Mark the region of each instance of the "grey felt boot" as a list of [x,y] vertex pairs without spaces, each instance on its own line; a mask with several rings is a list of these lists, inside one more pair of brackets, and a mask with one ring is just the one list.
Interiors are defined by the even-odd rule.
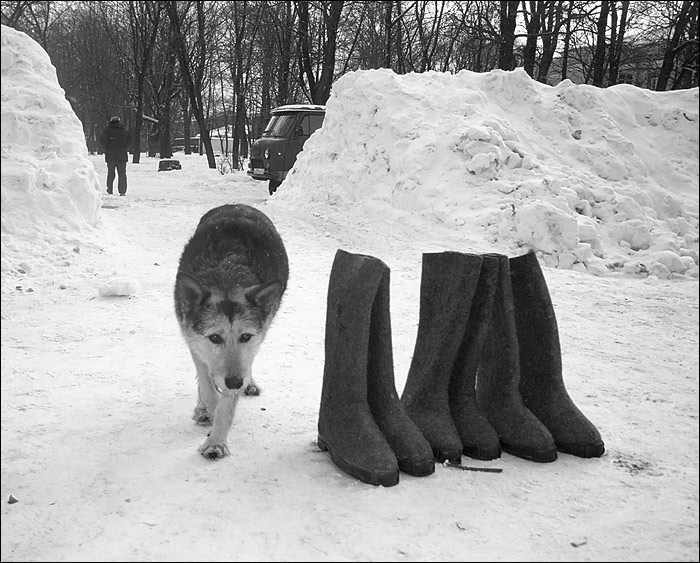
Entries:
[[405,413],[396,393],[394,385],[389,313],[389,270],[383,262],[370,256],[351,254],[338,249],[333,265],[329,282],[326,323],[324,376],[318,424],[318,444],[321,449],[329,451],[333,462],[342,470],[361,481],[375,485],[392,486],[399,482],[399,468],[415,475],[427,475],[434,471],[434,463],[429,445]]
[[499,264],[499,273],[489,335],[484,344],[477,376],[477,398],[479,407],[498,434],[502,450],[514,455],[537,462],[551,462],[557,459],[557,450],[551,433],[525,405],[519,391],[520,375],[520,353],[516,329],[514,304],[511,286],[509,262],[508,257],[496,254]]
[[433,473],[435,466],[431,446],[418,428],[407,414],[396,392],[394,373],[390,313],[390,272],[387,266],[380,280],[372,307],[369,335],[369,350],[367,367],[368,393],[368,401],[372,415],[379,428],[394,452],[400,470],[414,476],[425,476]]
[[550,430],[558,451],[586,458],[602,456],[605,450],[604,443],[597,428],[587,419],[570,398],[563,383],[561,352],[557,323],[553,306],[543,273],[535,253],[531,252],[522,256],[510,259],[510,266],[520,358],[520,393],[526,406]]
[[459,463],[463,448],[461,440],[453,421],[449,403],[449,387],[453,369],[465,329],[482,262],[482,257],[455,252],[423,253],[422,275],[421,280],[419,321],[414,353],[401,400],[407,412],[431,445],[435,458],[440,461],[448,460]]
[[449,389],[449,404],[454,424],[460,436],[463,447],[463,454],[476,459],[491,460],[500,457],[501,453],[500,443],[498,435],[479,408],[476,396],[476,377],[482,349],[490,327],[492,312],[499,274],[499,259],[492,255],[484,255],[482,259],[482,264],[466,327],[453,369]]

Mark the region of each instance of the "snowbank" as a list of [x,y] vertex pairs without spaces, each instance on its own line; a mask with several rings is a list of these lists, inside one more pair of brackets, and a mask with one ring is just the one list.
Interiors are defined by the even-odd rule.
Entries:
[[659,93],[624,85],[603,89],[565,81],[553,87],[532,80],[521,68],[514,71],[436,73],[399,75],[384,69],[349,73],[334,84],[323,127],[311,137],[272,203],[327,206],[362,220],[371,215],[383,223],[413,226],[412,244],[428,233],[464,251],[521,253],[526,249],[535,249],[546,265],[601,274],[617,272],[665,277],[698,276],[698,89]]
[[57,81],[55,69],[45,51],[33,40],[25,34],[3,25],[1,33],[2,46],[1,79],[2,94],[1,189],[2,271],[27,271],[68,262],[86,239],[95,239],[101,226],[100,213],[101,198],[99,181],[93,165],[89,160],[82,127]]

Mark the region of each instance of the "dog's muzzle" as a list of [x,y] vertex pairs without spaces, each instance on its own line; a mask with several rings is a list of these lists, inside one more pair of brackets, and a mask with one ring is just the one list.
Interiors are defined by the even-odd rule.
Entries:
[[234,376],[228,376],[224,378],[224,382],[227,388],[232,390],[239,389],[243,385],[243,381],[241,378]]

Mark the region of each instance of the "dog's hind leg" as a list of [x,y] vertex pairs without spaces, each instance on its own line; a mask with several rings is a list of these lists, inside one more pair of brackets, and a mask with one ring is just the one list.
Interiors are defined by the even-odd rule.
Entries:
[[205,441],[199,448],[199,452],[205,457],[213,459],[224,457],[230,453],[226,443],[228,433],[231,427],[240,393],[239,389],[235,391],[226,390],[220,397],[213,416],[213,425],[208,437]]
[[218,401],[218,394],[208,374],[208,371],[204,363],[193,354],[192,356],[196,369],[196,374],[198,386],[198,397],[192,418],[199,424],[205,426],[211,426],[213,417]]

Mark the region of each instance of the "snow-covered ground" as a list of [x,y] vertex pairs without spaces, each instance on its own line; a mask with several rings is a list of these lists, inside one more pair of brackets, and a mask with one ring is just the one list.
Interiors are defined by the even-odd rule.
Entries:
[[[352,73],[336,83],[323,129],[312,137],[292,174],[271,199],[265,185],[237,172],[223,176],[207,168],[205,156],[181,157],[183,170],[158,173],[157,158],[128,166],[129,190],[125,199],[104,194],[105,163],[78,143],[80,126],[63,97],[45,53],[27,37],[2,26],[2,552],[2,561],[264,561],[558,560],[577,561],[698,561],[698,90],[659,94],[623,86],[604,90],[565,84],[552,88],[532,82],[522,73],[396,76],[383,71]],[[505,454],[494,463],[463,459],[467,465],[503,468],[503,473],[470,472],[441,466],[428,478],[402,474],[397,487],[372,487],[343,474],[315,444],[324,359],[325,300],[331,264],[337,248],[374,255],[391,267],[392,331],[397,391],[402,391],[415,343],[422,252],[442,250],[520,254],[530,247],[539,251],[559,324],[566,386],[577,404],[600,431],[607,447],[604,457],[586,460],[563,454],[552,464],[538,464]],[[172,291],[179,255],[202,214],[215,205],[246,202],[264,211],[276,223],[290,255],[290,286],[254,367],[263,395],[241,400],[229,439],[231,456],[214,462],[196,452],[207,431],[190,420],[196,397],[193,366],[173,314]]]

